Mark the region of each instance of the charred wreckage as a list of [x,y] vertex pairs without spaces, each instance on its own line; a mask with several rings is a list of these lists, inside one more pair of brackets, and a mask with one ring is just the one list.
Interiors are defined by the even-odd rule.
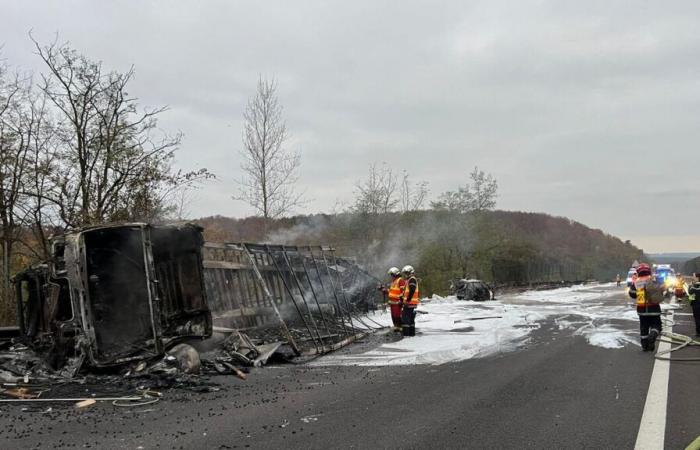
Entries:
[[365,314],[377,302],[375,281],[352,260],[337,257],[332,247],[304,247],[237,243],[217,244],[204,242],[201,228],[194,224],[156,225],[136,223],[90,227],[51,238],[52,260],[28,268],[14,277],[19,328],[13,337],[4,336],[4,348],[0,353],[0,380],[8,381],[39,372],[53,377],[72,378],[81,371],[144,370],[148,366],[195,373],[200,367],[219,373],[235,373],[244,378],[237,366],[261,365],[274,353],[287,357],[309,357],[330,352],[381,327]]

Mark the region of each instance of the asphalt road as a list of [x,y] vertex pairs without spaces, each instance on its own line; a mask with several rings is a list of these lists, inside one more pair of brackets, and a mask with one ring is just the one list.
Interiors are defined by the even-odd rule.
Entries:
[[[44,405],[40,407],[0,406],[0,439],[2,448],[177,448],[189,449],[246,448],[444,448],[553,449],[572,448],[619,449],[634,448],[654,362],[652,355],[631,344],[616,350],[590,346],[583,337],[566,335],[549,320],[534,334],[526,347],[496,356],[434,366],[376,367],[282,365],[253,370],[247,382],[231,377],[216,377],[222,388],[220,392],[202,394],[180,391],[168,391],[164,400],[154,405],[125,410],[104,403],[77,411],[72,406]],[[666,448],[682,448],[700,434],[700,420],[695,420],[700,393],[698,378],[699,363],[671,363]],[[392,336],[377,336],[347,352],[374,345]],[[625,301],[621,295],[604,298],[607,303]],[[700,356],[699,350],[687,349],[688,355]],[[636,329],[636,324],[628,322],[624,326]]]

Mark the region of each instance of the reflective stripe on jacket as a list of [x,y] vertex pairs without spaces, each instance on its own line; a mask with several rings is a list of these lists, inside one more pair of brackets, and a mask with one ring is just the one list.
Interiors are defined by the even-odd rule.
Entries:
[[[412,307],[414,308],[418,306],[420,302],[420,295],[417,278],[414,276],[410,276],[406,282],[405,292],[404,297],[404,305],[408,307]],[[416,286],[412,296],[408,298],[411,293],[410,290],[411,286]]]
[[403,298],[406,282],[400,277],[396,277],[392,282],[389,288],[388,295],[388,304],[400,304]]

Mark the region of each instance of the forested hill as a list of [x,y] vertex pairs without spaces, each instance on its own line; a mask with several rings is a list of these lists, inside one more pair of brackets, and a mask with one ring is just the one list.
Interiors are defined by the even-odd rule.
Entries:
[[422,281],[425,294],[446,292],[450,279],[464,276],[479,278],[499,284],[522,284],[550,281],[612,280],[617,273],[624,275],[633,261],[643,257],[642,250],[613,236],[565,218],[536,213],[493,211],[466,213],[432,210],[371,215],[353,213],[303,216],[272,221],[266,226],[262,218],[235,219],[218,216],[199,219],[198,223],[204,227],[206,240],[221,242],[265,242],[292,245],[330,244],[334,246],[340,255],[354,257],[375,276],[382,277],[389,266],[414,265]]

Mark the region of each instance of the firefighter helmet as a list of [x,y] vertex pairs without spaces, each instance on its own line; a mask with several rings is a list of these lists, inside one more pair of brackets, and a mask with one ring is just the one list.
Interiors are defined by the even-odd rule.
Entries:
[[647,264],[643,263],[638,265],[636,269],[637,275],[641,276],[644,275],[651,275],[652,272],[650,266]]
[[411,265],[407,265],[403,267],[404,268],[400,271],[404,274],[410,275],[414,273],[414,269]]
[[400,275],[400,272],[398,268],[396,267],[392,267],[388,270],[388,274],[391,276],[396,276]]

